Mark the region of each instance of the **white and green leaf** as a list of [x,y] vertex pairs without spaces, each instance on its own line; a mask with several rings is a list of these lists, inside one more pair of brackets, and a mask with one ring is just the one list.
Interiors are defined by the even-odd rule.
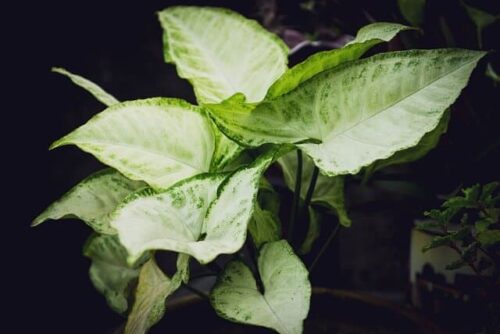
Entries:
[[102,162],[113,167],[131,179],[144,181],[156,188],[166,188],[183,179],[209,171],[214,151],[215,137],[212,125],[200,109],[181,100],[165,98],[153,98],[120,103],[109,108],[93,117],[90,121],[54,143],[51,148],[72,144],[87,152],[92,154]]
[[128,265],[127,260],[128,254],[116,236],[106,235],[94,235],[89,238],[84,248],[84,255],[92,260],[89,272],[90,279],[97,290],[104,295],[110,307],[117,312],[121,314],[125,313],[128,309],[128,301],[133,287],[139,275],[140,268],[138,264]]
[[99,101],[105,105],[110,106],[119,103],[119,101],[100,87],[94,83],[87,79],[78,75],[72,73],[63,68],[55,67],[51,71],[58,73],[67,77],[75,84],[79,86],[87,91],[92,95]]
[[118,232],[121,242],[128,250],[131,261],[141,256],[144,251],[157,249],[168,250],[185,253],[194,256],[200,263],[208,263],[220,254],[235,253],[245,241],[248,222],[252,215],[260,177],[265,169],[272,161],[272,154],[259,159],[255,163],[232,174],[207,174],[192,178],[159,193],[150,189],[136,193],[117,209],[111,223]]
[[179,253],[177,261],[177,272],[170,278],[164,274],[153,259],[145,263],[140,272],[138,284],[135,296],[135,301],[132,309],[128,317],[125,329],[125,334],[144,334],[164,316],[166,308],[166,301],[167,297],[177,290],[181,284],[189,274],[189,256]]
[[289,92],[297,87],[303,82],[324,71],[331,69],[343,63],[358,59],[367,51],[375,45],[392,40],[399,32],[413,28],[394,23],[377,22],[367,25],[359,30],[355,39],[342,48],[315,53],[302,62],[287,70],[270,88],[267,94],[267,98],[274,98]]
[[311,157],[324,174],[331,176],[355,173],[377,160],[388,158],[397,152],[417,145],[424,135],[436,127],[444,112],[456,99],[466,85],[470,75],[479,60],[484,56],[484,52],[457,49],[437,49],[433,50],[416,50],[386,53],[351,62],[319,74],[303,83],[288,94],[254,105],[242,103],[240,96],[236,96],[222,104],[210,106],[212,114],[222,130],[234,139],[248,145],[256,146],[266,143],[297,143],[300,148]]
[[88,177],[74,187],[34,219],[32,226],[36,226],[48,220],[54,220],[66,218],[77,218],[82,220],[97,232],[105,234],[115,234],[116,232],[109,224],[110,215],[123,200],[134,191],[146,186],[143,182],[130,180],[118,172],[112,169],[105,169],[94,174]]
[[307,269],[293,251],[286,241],[278,241],[265,244],[261,249],[258,260],[258,270],[265,292],[260,292],[251,270],[242,261],[232,261],[227,264],[222,274],[219,278],[210,295],[212,305],[219,316],[231,321],[271,328],[282,334],[302,334],[303,321],[307,316],[309,309],[311,290]]
[[368,177],[378,170],[389,166],[413,162],[423,157],[437,146],[441,137],[447,130],[450,117],[450,112],[448,109],[443,115],[437,126],[431,131],[425,134],[416,146],[403,150],[399,151],[392,156],[390,158],[376,161],[367,167],[365,171],[365,178]]
[[[351,220],[348,215],[345,205],[344,186],[344,177],[340,176],[330,177],[325,175],[320,172],[318,175],[313,195],[311,199],[311,203],[323,205],[327,207],[335,213],[343,226],[348,227],[352,224]],[[282,169],[285,182],[287,186],[290,190],[294,191],[295,185],[297,166],[297,160],[295,152],[290,152],[279,159],[278,162]],[[302,171],[301,180],[302,184],[300,197],[304,200],[308,191],[308,187],[311,181],[314,168],[314,162],[307,156],[303,156]]]
[[159,13],[159,19],[164,31],[164,50],[165,60],[176,65],[179,76],[190,81],[194,88],[195,94],[199,103],[217,103],[239,92],[243,93],[249,101],[255,102],[263,99],[270,85],[286,71],[287,65],[288,48],[278,37],[263,28],[255,21],[247,19],[235,12],[220,8],[175,6],[165,9]]

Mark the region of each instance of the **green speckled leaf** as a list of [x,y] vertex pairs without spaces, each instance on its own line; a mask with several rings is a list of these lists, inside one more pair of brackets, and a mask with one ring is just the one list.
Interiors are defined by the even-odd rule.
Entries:
[[398,0],[398,5],[401,13],[405,19],[413,25],[418,26],[422,24],[424,16],[424,12],[425,8],[426,0]]
[[255,163],[232,174],[207,174],[192,178],[170,188],[166,192],[157,193],[149,189],[132,195],[129,200],[117,209],[111,223],[118,232],[121,242],[128,249],[131,262],[147,250],[159,249],[168,250],[190,254],[202,263],[208,263],[218,255],[236,252],[244,244],[248,222],[253,212],[254,201],[257,194],[259,179],[264,170],[272,161],[272,156],[268,155],[258,159]]
[[63,75],[67,77],[75,84],[81,87],[86,90],[91,94],[99,101],[105,105],[110,106],[119,103],[119,101],[100,87],[94,83],[78,75],[72,73],[68,71],[63,68],[59,68],[53,67],[52,71]]
[[252,218],[248,225],[248,230],[256,247],[259,248],[266,242],[277,241],[281,239],[281,224],[279,218],[279,195],[274,190],[269,182],[264,178],[262,178],[260,184],[257,200],[254,209]]
[[89,275],[92,282],[97,290],[104,295],[110,307],[117,312],[123,314],[128,310],[128,300],[132,289],[139,275],[140,269],[138,265],[129,265],[127,262],[127,252],[119,242],[117,236],[105,235],[93,235],[87,242],[84,248],[84,255],[93,261],[89,270]]
[[[311,202],[327,206],[330,209],[337,215],[341,224],[346,227],[350,226],[352,223],[348,215],[345,207],[344,192],[344,177],[340,176],[330,177],[320,173],[318,176],[315,188]],[[293,191],[295,187],[297,164],[297,160],[295,152],[290,152],[282,157],[278,160],[283,172],[285,182],[289,189]],[[310,182],[312,177],[314,166],[312,159],[307,156],[303,156],[302,177],[301,198],[305,199]]]
[[287,62],[288,48],[278,37],[267,31],[257,23],[227,9],[204,7],[192,7],[179,6],[166,9],[159,13],[159,18],[164,31],[164,52],[166,61],[176,65],[179,76],[190,81],[194,88],[198,103],[217,103],[238,92],[245,94],[249,101],[260,101],[265,95],[269,86],[287,69]]
[[224,108],[223,104],[210,107],[221,129],[234,139],[248,145],[256,146],[266,143],[303,143],[298,146],[311,157],[324,174],[331,176],[356,173],[376,160],[388,158],[399,151],[416,145],[424,135],[436,127],[444,112],[456,99],[466,85],[472,71],[485,52],[454,49],[438,49],[434,50],[416,50],[386,53],[360,60],[350,62],[321,73],[306,81],[288,94],[262,102],[256,106],[241,103],[241,97],[236,96],[229,102],[231,109]]
[[199,108],[181,100],[165,98],[153,98],[120,103],[112,106],[95,116],[87,123],[54,143],[51,148],[72,144],[76,145],[81,149],[96,156],[100,161],[115,168],[133,180],[142,180],[156,188],[166,188],[183,179],[205,172],[209,171],[215,147],[215,138],[213,126]]
[[407,30],[413,28],[402,25],[393,23],[378,22],[367,25],[359,30],[355,39],[348,44],[343,48],[315,53],[304,61],[296,65],[283,74],[270,88],[267,97],[271,98],[279,96],[291,91],[301,83],[326,70],[331,69],[343,63],[357,59],[374,46],[383,42],[387,42],[391,40],[401,31]]
[[[229,163],[239,155],[243,148],[228,138],[214,125],[213,128],[215,139],[215,150],[213,154],[210,170],[216,171],[221,170]],[[103,89],[86,79],[77,75],[73,74],[62,68],[53,68],[52,71],[59,73],[68,77],[77,85],[83,88],[93,95],[98,100],[107,106],[111,106],[120,103],[118,100],[103,90]]]
[[368,177],[376,171],[389,166],[399,164],[407,163],[415,161],[421,158],[431,151],[437,145],[442,134],[444,134],[447,130],[450,117],[450,112],[448,109],[443,115],[436,128],[424,135],[417,145],[404,150],[399,151],[388,159],[378,160],[367,167],[365,172]]
[[303,320],[308,316],[311,290],[307,269],[293,251],[286,241],[278,241],[265,244],[261,249],[258,261],[258,269],[265,292],[261,294],[251,271],[245,264],[239,261],[229,262],[212,291],[210,296],[212,305],[218,314],[220,316],[231,321],[271,328],[282,334],[302,334]]
[[115,234],[116,232],[109,224],[110,215],[121,202],[130,194],[138,189],[146,186],[144,182],[130,180],[118,172],[112,169],[105,169],[90,176],[75,186],[57,201],[52,204],[33,221],[32,226],[36,226],[50,219],[58,219],[75,217],[81,219],[98,233],[109,234]]
[[152,259],[145,263],[140,272],[138,285],[135,295],[135,301],[131,312],[129,315],[125,329],[125,334],[144,334],[163,317],[166,309],[165,302],[167,297],[176,291],[189,274],[189,256],[179,253],[177,261],[177,271],[172,278],[167,277]]

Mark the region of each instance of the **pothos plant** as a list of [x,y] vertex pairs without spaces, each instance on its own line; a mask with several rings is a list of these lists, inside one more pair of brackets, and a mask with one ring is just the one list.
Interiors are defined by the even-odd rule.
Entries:
[[[192,260],[208,265],[222,254],[235,254],[220,273],[209,297],[215,312],[228,320],[270,328],[280,333],[301,333],[309,310],[311,291],[307,268],[296,253],[306,253],[319,233],[311,203],[324,204],[337,215],[342,226],[352,224],[344,207],[343,176],[417,159],[432,148],[446,128],[449,108],[457,98],[484,52],[457,49],[415,50],[383,53],[359,60],[362,55],[375,45],[388,41],[410,27],[389,23],[375,23],[360,29],[355,39],[342,48],[315,54],[292,68],[287,67],[288,48],[279,38],[253,22],[225,8],[170,7],[158,14],[164,33],[164,53],[166,61],[175,65],[179,76],[188,80],[194,88],[197,106],[178,99],[162,97],[120,102],[90,81],[61,69],[54,69],[86,89],[108,107],[85,124],[51,145],[51,149],[66,145],[76,145],[112,168],[95,173],[77,185],[35,219],[34,226],[50,219],[78,217],[96,231],[84,247],[84,254],[91,259],[90,279],[115,311],[128,315],[125,333],[144,333],[163,317],[166,297],[190,281],[189,266]],[[295,192],[290,221],[283,224],[289,240],[295,240],[294,225],[311,210],[309,231],[301,246],[284,240],[277,210],[276,194],[264,174],[273,162],[281,165],[287,185]],[[162,250],[178,253],[176,273],[169,278],[156,264],[154,254]],[[247,241],[256,248],[254,264],[246,264],[237,254]]]

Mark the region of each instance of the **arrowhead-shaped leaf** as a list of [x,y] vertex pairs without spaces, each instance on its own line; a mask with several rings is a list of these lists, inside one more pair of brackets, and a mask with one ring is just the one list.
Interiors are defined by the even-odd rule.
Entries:
[[[325,205],[330,209],[333,210],[338,217],[341,224],[346,227],[350,226],[352,223],[348,215],[345,207],[344,190],[344,176],[329,177],[320,173],[317,178],[316,185],[310,202],[318,204]],[[278,160],[283,172],[285,183],[292,192],[295,188],[295,184],[297,167],[297,160],[294,151],[285,155]],[[312,176],[314,167],[312,159],[304,155],[302,167],[302,185],[300,197],[305,199]]]
[[131,179],[145,181],[150,185],[157,188],[165,188],[183,179],[209,171],[215,147],[215,138],[213,126],[200,109],[181,100],[164,98],[154,98],[150,99],[125,102],[112,106],[95,116],[87,123],[53,144],[51,148],[72,144],[76,145],[81,149],[96,156],[100,161],[115,168]]
[[75,84],[81,87],[86,90],[91,94],[99,101],[105,105],[110,106],[119,103],[119,101],[100,87],[91,81],[80,76],[72,73],[68,71],[63,68],[52,68],[52,71],[63,75],[67,77]]
[[88,177],[74,187],[57,201],[51,205],[34,220],[32,225],[36,226],[50,219],[58,219],[75,217],[81,219],[98,233],[109,234],[115,234],[116,232],[109,224],[110,215],[123,200],[134,191],[147,185],[142,182],[130,180],[118,172],[112,169],[105,169],[94,174]]
[[169,8],[159,13],[159,18],[164,31],[164,52],[166,61],[176,65],[179,76],[190,81],[193,86],[197,99],[199,103],[217,103],[239,92],[243,93],[249,101],[260,101],[265,95],[269,87],[287,68],[288,48],[278,37],[267,31],[257,23],[227,9],[205,7],[201,8],[179,6]]
[[273,329],[282,334],[298,334],[302,333],[303,320],[308,316],[311,290],[307,269],[293,251],[286,241],[279,241],[265,244],[260,251],[258,262],[258,269],[264,288],[263,295],[259,290],[251,270],[243,263],[239,261],[229,262],[223,272],[211,293],[211,303],[218,314],[222,317],[232,321],[261,326]]
[[179,253],[177,263],[177,271],[172,278],[167,277],[152,259],[145,263],[140,272],[138,285],[135,295],[135,301],[131,312],[129,315],[125,329],[125,334],[144,334],[163,317],[166,307],[165,302],[167,297],[177,290],[183,281],[186,281],[189,274],[189,256]]
[[286,71],[270,88],[266,98],[272,98],[277,97],[293,90],[301,83],[326,70],[334,68],[340,64],[360,58],[364,53],[374,46],[381,43],[390,41],[401,31],[407,30],[413,28],[402,25],[393,23],[378,22],[367,25],[359,30],[355,39],[342,48],[320,52],[316,53],[305,60]]
[[125,313],[128,308],[128,301],[133,285],[138,278],[140,269],[139,265],[129,265],[127,262],[127,252],[119,242],[117,236],[103,235],[93,235],[87,242],[84,248],[84,255],[93,261],[89,270],[89,275],[92,282],[97,290],[104,295],[110,307],[118,313]]
[[397,152],[416,145],[424,135],[436,127],[444,112],[456,99],[466,85],[472,71],[484,52],[455,49],[440,49],[436,50],[415,50],[380,54],[369,58],[350,62],[321,73],[306,81],[288,94],[254,105],[241,103],[241,97],[236,96],[222,104],[208,106],[221,129],[234,139],[248,145],[256,146],[266,143],[298,143],[300,148],[311,157],[324,174],[331,176],[355,173],[377,160],[388,158]]
[[157,193],[150,189],[136,193],[117,210],[111,224],[118,232],[122,244],[127,248],[131,260],[138,258],[144,251],[156,249],[170,250],[190,254],[202,263],[208,263],[220,254],[234,253],[243,245],[246,235],[247,226],[253,212],[254,202],[258,189],[259,180],[263,172],[272,161],[273,156],[267,155],[259,159],[255,163],[232,174],[207,174],[192,178],[170,188],[166,192]]

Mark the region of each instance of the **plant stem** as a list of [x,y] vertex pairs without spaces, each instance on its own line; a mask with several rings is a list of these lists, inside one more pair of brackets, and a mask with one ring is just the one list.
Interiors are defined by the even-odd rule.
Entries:
[[248,240],[247,241],[246,245],[249,255],[252,266],[252,271],[256,280],[257,286],[259,290],[263,295],[264,293],[264,287],[260,274],[258,266],[257,255],[257,250],[253,244]]
[[306,211],[311,202],[314,192],[316,185],[319,172],[319,168],[315,166],[314,167],[312,175],[308,189],[306,195],[303,205],[303,207],[302,214],[306,215],[305,214]]
[[209,272],[211,273],[203,273],[196,275],[190,276],[190,279],[196,279],[206,277],[210,277],[217,276],[217,274],[215,273]]
[[303,159],[302,158],[302,153],[300,149],[297,149],[297,165],[295,185],[293,201],[289,227],[288,234],[288,239],[289,243],[293,245],[293,236],[296,222],[299,211],[299,205],[301,192],[302,172]]
[[337,223],[337,224],[333,229],[328,238],[322,246],[320,250],[314,259],[309,267],[309,275],[312,272],[319,260],[331,243],[336,235],[340,227],[340,223]]
[[200,297],[200,298],[205,299],[209,301],[210,299],[208,295],[204,292],[187,284],[183,283],[182,282],[182,286],[193,293]]

